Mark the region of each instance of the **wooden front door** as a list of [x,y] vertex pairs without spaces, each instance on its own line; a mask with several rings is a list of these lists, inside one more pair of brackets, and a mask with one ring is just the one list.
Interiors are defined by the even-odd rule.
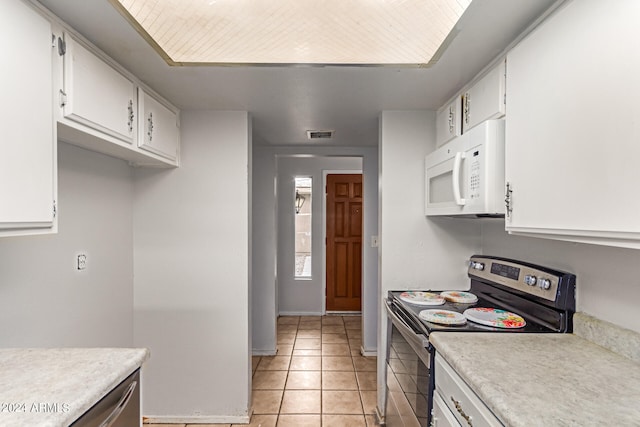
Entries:
[[361,311],[362,261],[362,227],[363,187],[361,174],[328,174],[327,178],[326,197],[327,209],[326,274],[327,278],[326,289],[326,311]]

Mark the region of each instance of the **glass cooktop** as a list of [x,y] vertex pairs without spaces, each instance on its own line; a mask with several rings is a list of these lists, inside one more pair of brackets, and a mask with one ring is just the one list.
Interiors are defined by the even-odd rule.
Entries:
[[[419,305],[412,303],[400,298],[401,294],[407,291],[389,291],[389,298],[395,307],[411,317],[412,321],[421,325],[426,333],[441,331],[472,332],[495,332],[518,333],[542,333],[555,332],[552,329],[538,323],[532,319],[527,317],[524,313],[509,310],[525,319],[526,325],[520,328],[503,328],[484,325],[467,320],[466,324],[460,325],[448,325],[435,323],[424,320],[419,315],[420,311],[434,309],[452,311],[462,314],[467,308],[502,308],[478,295],[478,302],[469,304],[446,301],[442,305],[432,306]],[[437,294],[441,293],[438,291],[428,291]]]

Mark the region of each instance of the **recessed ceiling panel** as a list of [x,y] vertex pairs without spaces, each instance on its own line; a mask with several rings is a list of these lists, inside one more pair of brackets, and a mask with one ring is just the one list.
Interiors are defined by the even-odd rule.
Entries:
[[459,18],[472,0],[110,0],[136,27],[170,64],[273,64],[400,65],[424,66],[434,62]]

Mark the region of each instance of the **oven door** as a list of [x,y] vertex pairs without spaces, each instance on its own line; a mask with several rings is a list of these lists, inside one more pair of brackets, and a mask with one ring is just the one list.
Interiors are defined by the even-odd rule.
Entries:
[[433,360],[431,347],[426,337],[411,328],[409,319],[403,319],[402,314],[385,302],[388,319],[387,374],[385,416],[386,426],[391,427],[403,426],[410,427],[416,426],[425,427],[429,426],[432,403],[431,398],[433,391],[433,379],[430,374]]

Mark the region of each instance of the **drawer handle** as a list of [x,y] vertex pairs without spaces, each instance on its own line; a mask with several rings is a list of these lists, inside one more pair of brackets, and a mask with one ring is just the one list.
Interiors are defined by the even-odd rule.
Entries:
[[120,415],[127,405],[133,394],[133,392],[138,382],[133,381],[129,386],[123,395],[114,409],[105,420],[101,423],[99,427],[108,427],[112,425]]
[[462,408],[460,402],[456,400],[455,400],[453,396],[451,396],[451,399],[454,404],[456,409],[460,415],[464,418],[469,426],[472,427],[472,417],[466,414]]

